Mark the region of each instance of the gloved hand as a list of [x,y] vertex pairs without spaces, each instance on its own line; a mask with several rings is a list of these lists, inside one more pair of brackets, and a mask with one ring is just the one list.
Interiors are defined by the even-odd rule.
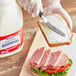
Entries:
[[[69,28],[72,29],[72,21],[69,15],[62,7],[60,3],[60,0],[18,0],[19,5],[21,6],[30,13],[31,13],[33,17],[37,16],[41,10],[43,13],[43,9],[44,11],[44,15],[46,16],[52,14],[58,13],[62,15],[65,19],[67,23]],[[43,2],[43,6],[42,8],[42,4]],[[44,6],[44,9],[43,8]]]
[[68,13],[64,10],[60,3],[60,0],[43,0],[44,11],[44,15],[47,16],[48,15],[57,13],[61,14],[66,21],[68,25],[69,28],[72,29],[72,22],[71,18]]
[[37,16],[41,10],[43,13],[42,0],[18,0],[19,5],[21,6],[31,14],[32,14],[33,17]]

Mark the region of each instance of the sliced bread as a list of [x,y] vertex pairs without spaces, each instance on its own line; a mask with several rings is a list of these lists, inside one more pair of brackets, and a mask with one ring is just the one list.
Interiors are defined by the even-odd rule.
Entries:
[[64,37],[59,35],[53,31],[46,25],[42,19],[38,21],[38,24],[46,40],[50,47],[51,46],[57,46],[69,44],[72,42],[73,33],[72,32],[69,28],[66,22],[60,15],[56,14],[52,15],[46,17],[49,22],[56,27],[62,31],[65,35]]

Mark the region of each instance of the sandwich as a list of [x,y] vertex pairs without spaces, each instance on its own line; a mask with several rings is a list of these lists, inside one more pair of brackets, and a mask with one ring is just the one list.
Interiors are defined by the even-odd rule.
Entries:
[[47,16],[46,19],[54,26],[62,31],[65,35],[64,37],[59,35],[60,34],[55,33],[52,29],[51,31],[51,28],[48,27],[42,19],[38,21],[38,25],[40,28],[46,40],[50,47],[51,46],[57,46],[70,44],[72,41],[73,34],[69,27],[68,26],[68,25],[64,19],[59,15],[58,14],[54,14],[54,15]]
[[44,49],[46,48],[42,47],[38,49],[33,53],[33,54],[29,61],[30,68],[30,72],[31,71],[33,75],[38,76],[67,76],[68,72],[69,71],[71,66],[72,66],[72,62],[73,63],[71,59],[67,58],[69,57],[61,51],[60,50],[56,51],[53,51],[49,49]]

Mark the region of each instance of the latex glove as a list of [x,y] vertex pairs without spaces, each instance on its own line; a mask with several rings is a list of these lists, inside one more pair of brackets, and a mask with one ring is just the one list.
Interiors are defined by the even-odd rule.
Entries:
[[60,0],[43,0],[43,5],[44,3],[43,7],[44,5],[44,15],[46,15],[46,16],[50,14],[60,13],[65,19],[67,23],[69,28],[72,29],[72,22],[71,18],[68,13],[64,10],[60,3]]
[[41,10],[43,12],[42,4],[42,0],[18,0],[19,5],[21,6],[31,14],[32,14],[33,17],[37,16]]

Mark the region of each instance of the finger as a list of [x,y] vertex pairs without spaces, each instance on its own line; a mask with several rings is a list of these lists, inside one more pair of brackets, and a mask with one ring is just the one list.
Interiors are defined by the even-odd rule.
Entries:
[[31,3],[28,8],[28,11],[31,15],[33,12],[34,3]]
[[72,21],[70,16],[61,6],[58,11],[59,11],[59,12],[64,18],[68,24],[69,29],[73,30],[72,29]]
[[17,0],[19,5],[22,7],[24,7],[24,5],[25,1],[23,0]]
[[42,0],[37,0],[34,7],[33,12],[33,17],[37,16],[37,14],[38,16],[40,11],[43,12]]
[[24,10],[28,10],[28,6],[29,5],[25,6],[27,5],[24,5]]
[[32,16],[34,17],[38,15],[39,13],[39,5],[37,4],[35,4],[33,8],[33,11]]
[[44,15],[47,16],[53,14],[53,7],[51,10],[51,7],[46,7],[48,8],[44,8]]
[[30,2],[31,4],[31,0],[22,0],[26,2],[25,3],[27,6]]
[[42,0],[40,0],[40,11],[43,12],[43,9]]
[[27,10],[28,10],[29,5],[30,7],[31,1],[32,0],[23,0],[24,2],[24,9]]
[[38,0],[38,2],[37,2],[39,7],[39,11],[42,12],[43,12],[43,9],[42,0]]
[[31,2],[27,3],[29,4],[24,4],[24,9],[27,10],[28,10],[28,9],[31,4]]
[[40,11],[43,12],[43,7],[41,5]]

